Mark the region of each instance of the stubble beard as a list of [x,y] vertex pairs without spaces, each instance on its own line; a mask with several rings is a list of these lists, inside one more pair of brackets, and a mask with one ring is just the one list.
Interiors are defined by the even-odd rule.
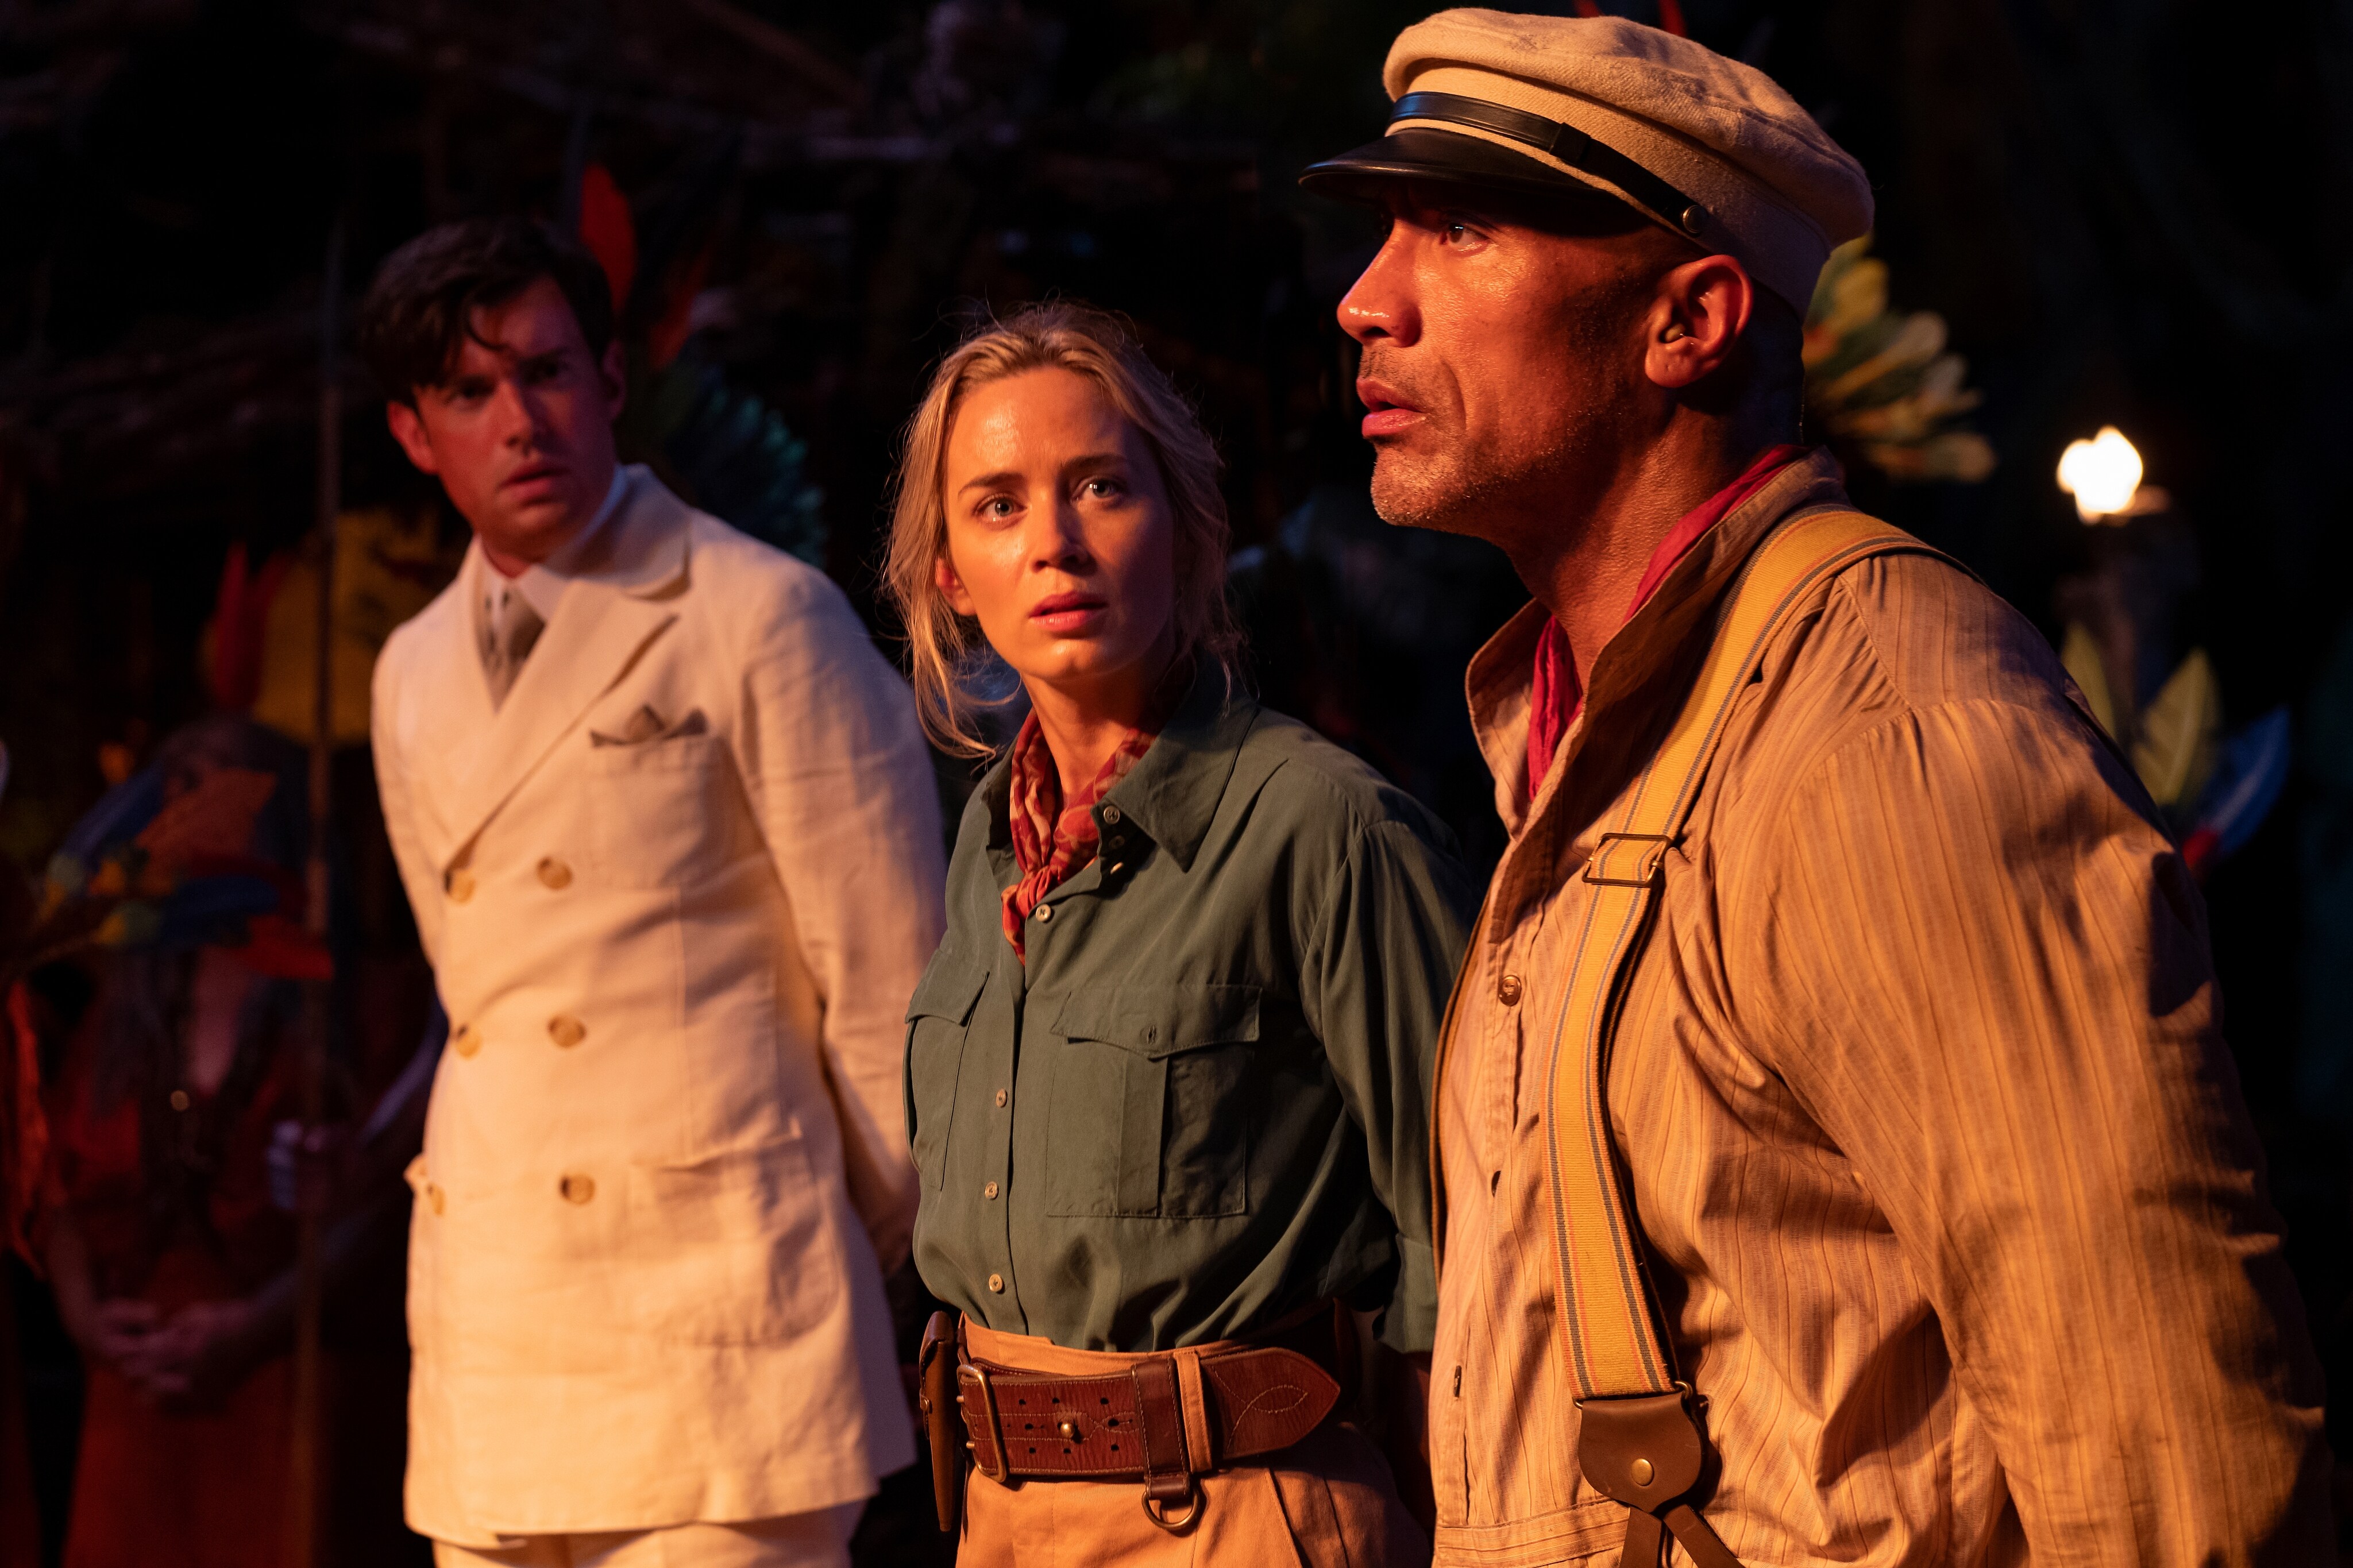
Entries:
[[1516,518],[1529,510],[1548,511],[1547,496],[1556,492],[1592,432],[1572,424],[1555,432],[1552,439],[1537,449],[1506,454],[1472,449],[1458,437],[1428,453],[1409,450],[1394,438],[1378,447],[1370,489],[1375,512],[1391,525],[1471,535],[1509,547]]

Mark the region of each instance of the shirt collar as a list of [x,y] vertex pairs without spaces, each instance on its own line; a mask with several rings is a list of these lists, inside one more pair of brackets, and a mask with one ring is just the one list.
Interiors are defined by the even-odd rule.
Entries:
[[511,580],[484,560],[483,585],[486,597],[495,594],[501,584],[511,585],[532,607],[543,623],[551,620],[568,584],[577,574],[587,548],[617,509],[628,487],[628,468],[617,465],[603,502],[587,525],[564,542],[543,562],[531,563]]
[[1595,658],[1582,710],[1560,742],[1552,771],[1533,791],[1524,786],[1535,651],[1549,613],[1541,603],[1532,602],[1508,621],[1474,657],[1466,673],[1465,687],[1474,733],[1496,782],[1495,803],[1508,830],[1516,837],[1556,791],[1569,763],[1588,743],[1639,746],[1642,725],[1630,722],[1630,708],[1684,648],[1724,588],[1776,523],[1799,510],[1828,504],[1846,504],[1841,468],[1825,447],[1788,464],[1698,538]]
[[[1235,688],[1223,665],[1205,658],[1187,692],[1145,755],[1095,806],[1097,820],[1103,823],[1106,807],[1117,807],[1121,818],[1167,852],[1180,868],[1188,869],[1208,832],[1235,768],[1240,747],[1259,713],[1259,703]],[[1010,857],[1009,759],[1001,757],[979,784],[991,816],[991,847]]]

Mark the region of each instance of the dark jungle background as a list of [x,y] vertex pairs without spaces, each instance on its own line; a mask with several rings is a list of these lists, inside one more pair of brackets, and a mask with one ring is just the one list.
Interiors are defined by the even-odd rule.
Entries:
[[[1301,164],[1377,133],[1388,40],[1430,7],[1394,0],[0,0],[0,736],[10,754],[0,854],[34,877],[77,818],[177,726],[225,701],[308,736],[305,537],[317,521],[322,324],[396,244],[441,219],[517,209],[581,225],[614,267],[633,365],[626,447],[707,508],[821,563],[870,614],[893,438],[930,363],[974,313],[1060,292],[1124,310],[1206,414],[1222,447],[1258,685],[1432,803],[1482,860],[1502,843],[1459,697],[1465,658],[1523,595],[1482,547],[1386,530],[1370,513],[1337,300],[1377,239],[1369,219],[1295,192]],[[1606,0],[1610,12],[1672,25],[1778,77],[1870,171],[1885,291],[1822,318],[1815,431],[1840,447],[1859,500],[1960,558],[2102,676],[2116,710],[2174,781],[2177,825],[2195,833],[2233,775],[2274,801],[2222,831],[2205,878],[2231,1030],[2312,1322],[2333,1378],[2353,1376],[2353,1211],[2345,1135],[2353,1112],[2353,553],[2347,468],[2353,447],[2353,5],[2314,0],[2217,7],[2162,0]],[[332,371],[343,405],[334,805],[354,928],[337,1005],[339,1062],[361,1091],[382,1090],[417,1040],[426,981],[371,801],[364,677],[374,643],[447,579],[464,531],[390,447],[375,395],[346,354]],[[403,1361],[397,1226],[384,1254],[339,1288],[328,1328],[347,1369],[335,1408],[337,1562],[424,1560],[397,1529]],[[70,1494],[80,1372],[37,1274],[10,1258],[3,1464],[21,1465],[39,1509],[0,1525],[31,1561],[54,1560]],[[2090,526],[2053,479],[2063,447],[2111,424],[2133,438],[2170,506]],[[937,1562],[921,1485],[895,1484],[867,1522],[862,1562]]]

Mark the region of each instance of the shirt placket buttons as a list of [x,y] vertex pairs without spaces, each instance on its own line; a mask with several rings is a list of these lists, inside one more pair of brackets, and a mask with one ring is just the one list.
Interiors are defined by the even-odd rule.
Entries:
[[540,880],[551,890],[561,890],[568,887],[573,879],[572,870],[565,861],[554,857],[547,857],[540,861],[536,869]]

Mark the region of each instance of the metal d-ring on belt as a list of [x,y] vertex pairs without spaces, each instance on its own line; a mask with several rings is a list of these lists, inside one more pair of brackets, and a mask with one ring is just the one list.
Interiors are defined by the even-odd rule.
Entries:
[[1183,1531],[1198,1517],[1200,1476],[1293,1446],[1311,1434],[1356,1394],[1358,1366],[1354,1319],[1337,1300],[1325,1300],[1244,1342],[1140,1356],[1094,1376],[1045,1373],[970,1358],[952,1314],[934,1314],[921,1352],[922,1405],[933,1449],[935,1500],[943,1531],[954,1532],[962,1513],[962,1456],[994,1482],[1068,1479],[1140,1482],[1145,1515],[1165,1530]]

